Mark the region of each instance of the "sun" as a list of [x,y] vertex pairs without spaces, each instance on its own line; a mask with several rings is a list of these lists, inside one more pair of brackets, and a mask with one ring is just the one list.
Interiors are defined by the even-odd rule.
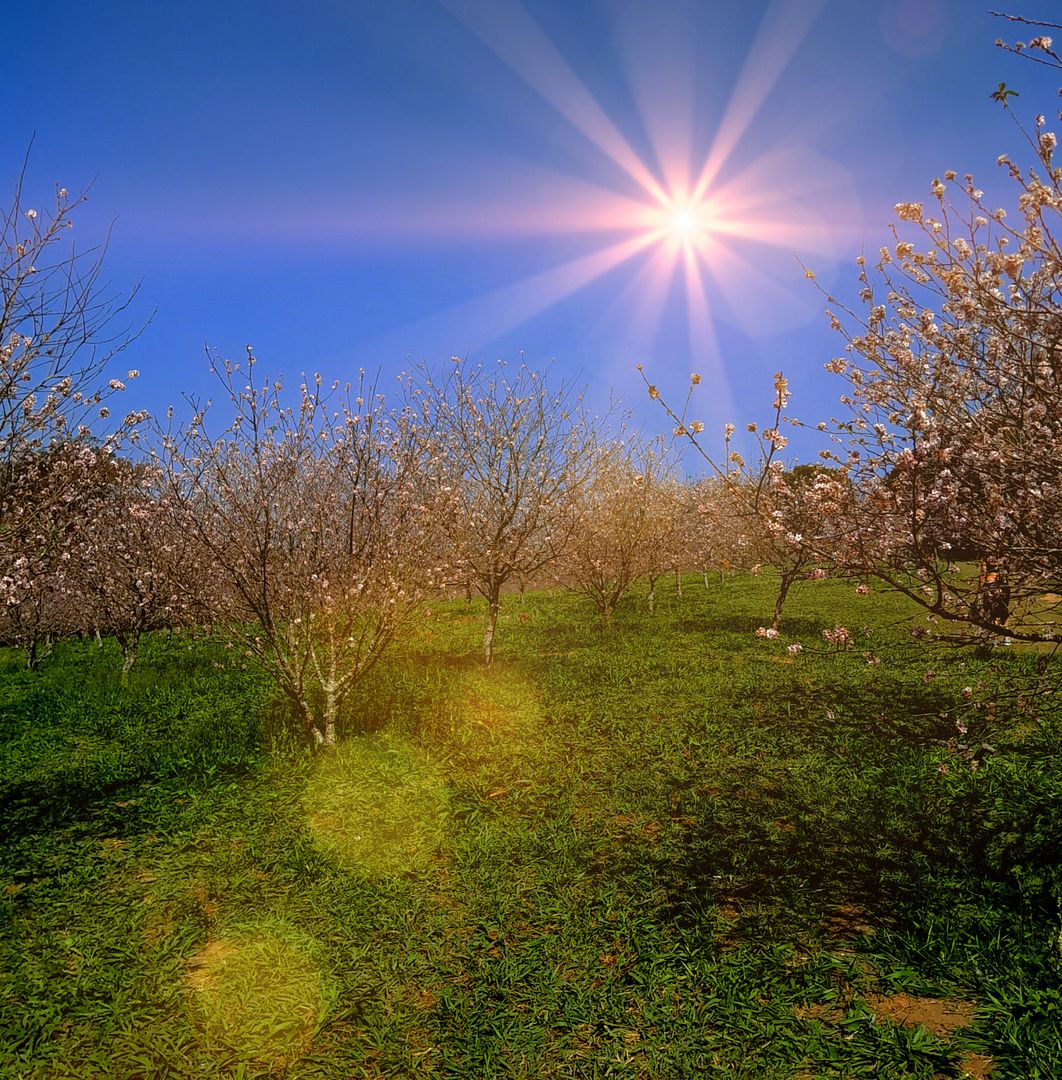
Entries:
[[658,227],[662,238],[666,238],[685,247],[700,247],[707,238],[712,226],[710,205],[704,200],[691,200],[687,195],[662,201],[659,212],[660,222]]

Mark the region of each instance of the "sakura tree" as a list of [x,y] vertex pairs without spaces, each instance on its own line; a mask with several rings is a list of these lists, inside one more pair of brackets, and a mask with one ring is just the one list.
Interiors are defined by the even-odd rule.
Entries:
[[97,503],[95,495],[101,470],[109,458],[108,452],[81,439],[70,442],[53,441],[46,447],[25,454],[8,470],[8,493],[11,500],[6,509],[5,527],[0,533],[0,557],[4,570],[0,583],[0,631],[4,640],[25,649],[28,668],[35,670],[52,639],[79,630],[78,616],[84,605],[79,602],[75,554],[81,542],[81,529]]
[[78,610],[72,621],[76,630],[114,636],[121,650],[123,682],[136,661],[141,640],[146,631],[175,628],[190,623],[196,603],[209,587],[202,570],[188,513],[162,487],[163,475],[156,466],[107,455],[101,462],[93,483],[78,500],[82,517],[70,544],[69,574]]
[[675,575],[676,594],[681,597],[681,573],[684,563],[688,561],[688,535],[685,530],[686,493],[673,475],[673,467],[662,459],[647,480],[647,520],[645,526],[647,537],[644,571],[648,584],[647,605],[650,612],[655,611],[656,587],[660,577],[670,573]]
[[319,376],[304,380],[294,401],[286,399],[280,382],[259,379],[250,347],[245,368],[220,359],[212,364],[230,410],[221,429],[212,431],[213,409],[195,406],[190,421],[162,433],[161,460],[169,503],[186,521],[217,583],[213,595],[202,597],[205,615],[224,628],[231,644],[274,678],[316,746],[335,743],[338,719],[359,681],[376,663],[426,594],[443,576],[436,562],[434,491],[425,483],[420,435],[411,415],[388,411],[385,402],[363,378],[356,387],[324,386]]
[[691,485],[686,503],[686,522],[684,529],[689,539],[691,565],[701,572],[705,587],[709,588],[709,575],[715,573],[723,581],[726,574],[749,569],[757,562],[755,548],[746,534],[746,518],[740,513],[740,503],[729,483],[714,477],[706,477]]
[[431,452],[439,489],[450,502],[441,519],[447,535],[447,560],[454,582],[467,583],[487,600],[487,614],[483,646],[486,663],[491,664],[502,590],[512,580],[531,579],[554,561],[569,542],[578,521],[579,498],[591,477],[597,437],[595,426],[584,414],[579,393],[570,381],[550,388],[547,377],[524,366],[471,367],[456,359],[445,375],[419,369],[411,384],[411,398],[431,435]]
[[653,549],[657,534],[654,513],[663,455],[659,445],[637,447],[628,441],[617,441],[606,444],[596,452],[591,480],[583,488],[579,501],[577,518],[568,543],[558,563],[558,576],[566,586],[587,596],[593,603],[603,623],[609,623],[622,597],[653,562]]
[[[26,205],[22,170],[9,208],[0,219],[0,496],[10,497],[11,484],[31,478],[33,455],[55,441],[69,442],[84,437],[110,416],[106,398],[125,387],[122,379],[106,379],[107,364],[134,339],[139,330],[121,323],[136,291],[125,297],[111,294],[102,278],[104,248],[77,249],[67,238],[87,194],[71,196],[66,188],[58,187],[50,208]],[[130,428],[143,418],[134,414],[117,427]],[[104,441],[115,443],[122,432],[110,431]],[[53,476],[53,491],[59,496],[58,478]],[[0,516],[0,528],[9,519]]]
[[96,467],[99,454],[119,446],[145,417],[133,412],[117,423],[111,421],[108,400],[138,374],[132,370],[122,378],[107,378],[107,365],[139,332],[122,321],[134,294],[122,297],[111,293],[102,278],[104,250],[100,248],[80,250],[67,239],[86,193],[74,196],[59,186],[49,208],[28,203],[24,189],[24,166],[9,206],[0,219],[0,605],[13,638],[28,646],[31,666],[35,666],[39,639],[58,607],[51,599],[66,570],[60,565],[69,552],[64,545],[76,523],[77,501],[88,474]]
[[[833,433],[835,448],[824,453],[842,467],[861,497],[834,554],[839,566],[875,575],[925,608],[938,623],[937,636],[956,639],[984,633],[1031,641],[1056,640],[1054,618],[1062,572],[1062,263],[1058,233],[1062,199],[1062,172],[1055,163],[1056,138],[1041,115],[1030,133],[1017,129],[1033,149],[1031,164],[1024,169],[1005,153],[998,160],[1016,186],[1016,214],[989,205],[970,175],[960,178],[951,170],[932,182],[929,202],[900,202],[892,240],[873,265],[859,258],[860,307],[827,295],[829,318],[846,342],[845,352],[825,366],[849,384],[841,401],[850,412],[821,427]],[[1049,54],[1051,39],[1040,38],[1040,49]]]

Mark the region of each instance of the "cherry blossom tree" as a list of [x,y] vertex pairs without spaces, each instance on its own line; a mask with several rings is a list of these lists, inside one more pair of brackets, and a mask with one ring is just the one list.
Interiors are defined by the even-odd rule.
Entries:
[[597,437],[596,425],[584,414],[580,395],[571,381],[550,388],[547,375],[526,368],[468,366],[457,359],[444,376],[422,368],[412,377],[411,398],[431,433],[438,487],[450,500],[448,512],[442,517],[448,538],[447,561],[457,583],[469,583],[488,603],[483,647],[486,664],[492,663],[502,589],[512,580],[531,579],[556,559],[570,539],[578,521],[579,499],[591,476]]
[[656,587],[660,578],[669,572],[675,575],[677,596],[681,596],[681,570],[688,551],[688,539],[685,530],[685,501],[683,488],[674,477],[671,466],[661,459],[652,474],[647,476],[647,515],[646,528],[647,536],[644,572],[648,582],[647,605],[650,612],[655,611]]
[[[122,379],[106,379],[107,364],[134,340],[141,328],[123,325],[123,318],[137,291],[125,296],[112,294],[102,276],[106,246],[81,250],[67,241],[77,213],[88,197],[86,192],[73,196],[63,187],[57,189],[50,209],[26,205],[23,167],[10,204],[0,220],[0,495],[7,491],[16,478],[31,475],[31,455],[59,439],[66,442],[89,435],[110,414],[105,398],[125,388]],[[131,427],[143,418],[135,414],[117,427]],[[122,432],[110,431],[102,440],[116,443]],[[61,487],[52,483],[57,498]]]
[[8,472],[11,501],[5,530],[0,535],[0,555],[4,570],[0,583],[0,630],[5,641],[25,648],[28,668],[35,670],[53,638],[78,631],[79,609],[74,554],[79,547],[82,528],[97,506],[96,492],[101,471],[110,456],[108,452],[82,438],[69,442],[53,441],[46,447],[25,454]]
[[0,219],[0,602],[10,634],[28,647],[31,666],[36,666],[38,642],[57,606],[49,601],[63,573],[64,544],[72,534],[80,491],[103,452],[119,447],[145,418],[143,413],[131,413],[118,422],[111,421],[109,400],[138,372],[107,379],[107,364],[136,337],[139,330],[122,323],[135,292],[124,297],[111,292],[102,277],[104,248],[79,249],[67,239],[85,197],[58,187],[49,209],[28,204],[24,189],[24,165],[9,206]]
[[653,562],[653,547],[657,534],[653,504],[662,456],[659,446],[637,447],[630,442],[617,440],[600,447],[595,456],[591,478],[581,492],[575,526],[558,564],[557,575],[566,586],[587,596],[593,603],[603,624],[609,623],[622,597]]
[[246,368],[216,359],[212,365],[232,412],[224,428],[211,434],[212,409],[194,404],[190,421],[162,432],[161,460],[169,503],[185,518],[218,583],[214,595],[203,597],[205,615],[224,628],[232,645],[274,678],[316,746],[334,744],[340,715],[358,683],[374,665],[430,589],[443,579],[435,536],[434,495],[422,470],[424,456],[415,417],[391,410],[363,377],[357,387],[323,386],[319,376],[303,381],[296,400],[288,404],[280,382],[257,381],[256,361],[249,347]]
[[[842,568],[873,574],[921,605],[938,622],[936,636],[960,640],[985,633],[1032,641],[1055,640],[1054,618],[1062,569],[1062,260],[1058,236],[1062,197],[1062,171],[1054,163],[1056,138],[1041,115],[1028,135],[1034,162],[1024,170],[1006,153],[998,159],[1017,187],[1017,213],[1012,221],[1004,208],[990,207],[971,177],[948,172],[931,184],[931,201],[897,204],[898,225],[873,266],[859,258],[860,308],[847,305],[827,293],[828,316],[846,343],[845,354],[825,365],[849,384],[841,402],[851,411],[827,425],[836,443],[826,454],[843,468],[861,497],[833,557]],[[958,564],[973,559],[973,570]]]
[[705,506],[704,525],[717,526],[724,519],[731,534],[728,542],[731,552],[740,553],[742,564],[755,572],[767,564],[779,572],[779,588],[769,629],[772,638],[778,634],[786,598],[793,584],[818,568],[814,565],[827,559],[842,528],[837,518],[839,508],[851,503],[851,482],[840,472],[819,466],[799,466],[787,471],[780,455],[789,441],[780,431],[791,394],[787,378],[777,372],[774,379],[773,420],[766,426],[748,423],[747,432],[755,437],[756,457],[750,465],[733,444],[734,426],[726,423],[721,461],[716,460],[700,438],[704,424],[686,419],[701,377],[693,375],[680,413],[666,403],[655,386],[647,383],[651,398],[659,401],[676,425],[674,435],[687,438],[714,473],[716,506]]
[[197,602],[210,586],[203,573],[188,515],[162,487],[163,476],[158,467],[108,455],[102,462],[92,485],[78,501],[82,516],[70,546],[71,595],[77,604],[77,613],[71,620],[76,630],[114,636],[121,650],[123,682],[135,663],[143,634],[152,630],[169,629],[190,623]]
[[706,590],[709,586],[709,575],[714,572],[722,582],[726,574],[750,569],[757,561],[754,545],[750,542],[738,500],[729,483],[714,477],[706,477],[690,487],[685,529],[689,537],[691,564],[701,572]]

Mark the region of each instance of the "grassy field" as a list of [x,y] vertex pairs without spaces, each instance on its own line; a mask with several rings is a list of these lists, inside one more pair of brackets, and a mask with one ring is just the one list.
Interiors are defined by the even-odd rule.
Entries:
[[767,575],[665,593],[650,616],[640,595],[629,597],[603,633],[582,600],[565,594],[506,598],[493,670],[478,661],[482,611],[441,603],[369,679],[339,749],[316,757],[290,742],[272,689],[219,644],[177,635],[151,638],[127,687],[119,687],[117,652],[74,641],[60,645],[37,676],[21,670],[17,653],[0,653],[0,929],[0,1075],[14,1077],[520,1077],[729,1078],[1062,1076],[1059,898],[1062,894],[1062,727],[1057,703],[1019,696],[1044,658],[1001,648],[985,661],[960,653],[929,659],[895,626],[837,652],[821,640],[825,626],[888,627],[903,613],[892,596],[857,597],[850,584],[805,582],[792,592],[780,643],[753,636],[774,603]]

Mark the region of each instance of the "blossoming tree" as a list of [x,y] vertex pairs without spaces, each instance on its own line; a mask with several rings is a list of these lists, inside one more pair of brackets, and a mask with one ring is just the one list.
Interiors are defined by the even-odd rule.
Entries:
[[448,510],[440,516],[448,536],[447,559],[455,582],[468,583],[487,600],[487,613],[483,647],[488,666],[492,661],[502,590],[510,580],[531,579],[560,555],[576,527],[580,497],[592,474],[597,435],[595,424],[583,412],[580,395],[570,381],[551,388],[546,376],[521,365],[513,371],[501,363],[493,370],[456,361],[444,376],[420,368],[410,387],[411,398],[431,434],[430,451],[439,489],[449,500]]
[[135,292],[125,297],[110,294],[102,280],[103,250],[79,250],[65,241],[86,195],[72,196],[60,186],[49,210],[26,204],[23,169],[8,207],[0,219],[0,602],[16,638],[29,648],[31,666],[35,665],[37,639],[55,605],[45,602],[57,584],[65,541],[74,525],[74,505],[100,451],[117,448],[145,417],[133,412],[116,424],[110,421],[108,398],[126,388],[123,380],[105,377],[108,362],[135,338],[139,330],[121,323]]
[[171,504],[185,517],[218,583],[213,594],[204,598],[207,616],[224,626],[231,642],[273,677],[316,746],[335,743],[340,715],[361,678],[372,668],[426,594],[442,577],[435,544],[433,492],[424,475],[419,431],[410,415],[392,411],[364,380],[355,388],[323,387],[319,376],[302,382],[297,399],[289,404],[279,382],[257,381],[256,362],[250,347],[245,371],[227,360],[212,365],[232,411],[224,428],[210,433],[211,410],[198,406],[188,423],[163,432],[160,458]]
[[985,633],[1032,641],[1054,640],[1062,566],[1062,256],[1059,246],[1062,175],[1054,160],[1056,139],[1041,115],[1028,136],[1035,157],[1025,170],[1005,154],[998,159],[1017,187],[1017,215],[1012,222],[1004,208],[990,207],[971,177],[948,172],[932,183],[932,201],[897,204],[898,227],[872,267],[859,258],[860,308],[827,295],[829,317],[846,342],[845,353],[825,366],[849,382],[842,402],[850,412],[827,425],[836,440],[832,455],[861,495],[834,556],[840,566],[875,575],[922,606],[938,623],[937,636],[959,640]]
[[660,445],[637,447],[628,440],[606,443],[595,455],[591,479],[584,487],[579,501],[576,521],[568,544],[558,564],[558,577],[567,587],[583,593],[592,601],[603,623],[608,625],[620,601],[632,584],[654,564],[654,548],[659,532],[656,511],[659,485],[667,470]]

